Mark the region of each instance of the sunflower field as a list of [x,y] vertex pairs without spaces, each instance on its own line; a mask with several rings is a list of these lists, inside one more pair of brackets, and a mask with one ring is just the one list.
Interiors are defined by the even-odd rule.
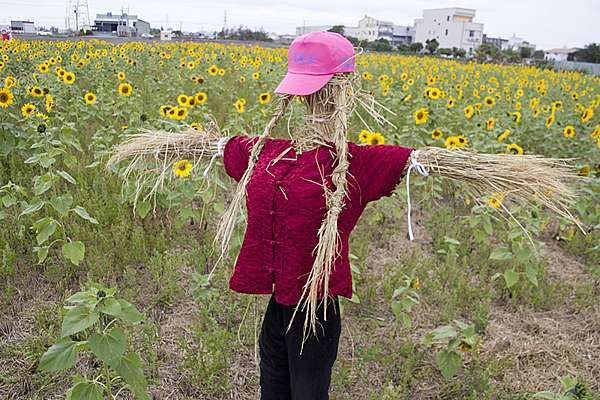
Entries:
[[[274,89],[287,70],[286,49],[223,43],[11,40],[0,44],[0,352],[0,399],[92,398],[255,399],[259,384],[254,339],[266,298],[239,295],[226,290],[229,271],[219,270],[209,282],[207,274],[217,258],[212,244],[216,223],[235,184],[215,164],[206,178],[185,159],[175,163],[171,184],[158,190],[156,198],[135,198],[137,181],[124,186],[118,169],[105,167],[111,149],[127,136],[146,129],[199,130],[214,117],[223,133],[260,134],[275,107]],[[400,185],[393,196],[368,207],[350,242],[355,296],[343,302],[344,328],[332,383],[332,399],[493,399],[562,398],[568,392],[582,399],[598,398],[600,369],[600,77],[574,72],[560,72],[531,66],[482,64],[427,57],[367,52],[356,59],[364,90],[372,92],[394,126],[378,126],[367,116],[351,118],[351,140],[372,145],[435,146],[491,153],[533,154],[568,159],[584,178],[575,208],[584,230],[545,211],[510,203],[510,193],[495,193],[474,203],[459,186],[420,177],[412,180],[416,241],[406,241],[406,190]],[[294,101],[288,124],[299,123],[301,103]],[[504,203],[511,211],[510,217],[499,211]],[[284,123],[277,134],[287,135]]]

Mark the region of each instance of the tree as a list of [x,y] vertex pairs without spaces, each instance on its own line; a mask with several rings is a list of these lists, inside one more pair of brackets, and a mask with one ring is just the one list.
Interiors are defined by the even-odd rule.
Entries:
[[543,60],[544,58],[544,51],[542,50],[537,50],[533,53],[532,58],[533,58],[537,60]]
[[502,58],[507,62],[512,63],[517,63],[521,61],[520,53],[518,53],[509,47],[508,49],[502,51],[501,54]]
[[393,49],[393,48],[388,40],[384,38],[380,38],[368,43],[366,47],[375,51],[385,52],[394,50]]
[[529,47],[520,47],[519,51],[521,59],[530,58],[532,54],[532,49]]
[[426,48],[430,53],[431,54],[435,53],[436,49],[439,47],[439,43],[436,39],[428,40],[430,39],[426,40]]
[[442,55],[446,55],[449,56],[453,54],[453,50],[449,48],[439,48],[437,51],[438,53]]
[[410,44],[409,48],[410,50],[411,51],[417,53],[415,52],[420,52],[423,48],[423,44],[419,42],[415,42],[415,43]]
[[335,25],[328,29],[328,32],[334,32],[339,34],[344,35],[345,26],[343,25]]
[[592,43],[587,45],[582,49],[576,52],[575,56],[578,61],[594,63],[600,63],[600,44],[596,43]]
[[452,55],[456,58],[463,58],[466,56],[466,52],[465,50],[461,48],[453,47],[452,50]]
[[496,61],[500,58],[498,48],[488,43],[482,43],[475,51],[475,57],[479,63],[484,62],[492,60],[496,60]]

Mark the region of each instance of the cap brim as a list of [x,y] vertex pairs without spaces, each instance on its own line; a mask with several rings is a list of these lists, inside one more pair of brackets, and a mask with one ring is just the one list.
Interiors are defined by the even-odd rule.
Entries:
[[288,71],[283,79],[275,90],[275,93],[295,95],[308,95],[314,93],[326,85],[333,76],[334,74],[317,75],[299,74]]

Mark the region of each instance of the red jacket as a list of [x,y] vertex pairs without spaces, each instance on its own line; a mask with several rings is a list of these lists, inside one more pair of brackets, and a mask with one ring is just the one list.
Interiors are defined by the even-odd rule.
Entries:
[[[290,140],[280,139],[267,139],[246,189],[247,226],[243,242],[230,282],[230,288],[240,293],[261,294],[275,293],[275,298],[278,303],[286,305],[298,304],[314,259],[314,250],[318,244],[317,233],[326,213],[321,174],[328,177],[327,182],[329,189],[334,189],[330,176],[333,169],[335,149],[322,146],[302,153],[296,158],[293,148],[280,160],[267,168],[269,162],[290,146]],[[339,295],[352,298],[352,281],[348,255],[348,239],[367,203],[391,194],[404,175],[404,168],[412,149],[391,145],[358,145],[349,142],[349,165],[346,205],[339,217],[338,223],[341,251],[330,277],[329,292],[331,296]],[[235,136],[228,141],[224,150],[224,166],[228,174],[238,182],[247,168],[250,151],[257,137]]]

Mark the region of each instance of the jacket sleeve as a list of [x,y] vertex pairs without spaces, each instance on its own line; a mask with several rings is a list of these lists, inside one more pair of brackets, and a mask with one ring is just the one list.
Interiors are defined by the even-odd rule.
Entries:
[[404,176],[407,162],[413,149],[394,145],[354,145],[353,157],[354,171],[355,177],[360,187],[362,201],[365,203],[377,200],[385,196],[391,195]]
[[234,136],[229,139],[226,144],[223,153],[223,161],[225,170],[228,175],[237,181],[239,181],[243,175],[247,167],[251,151],[253,146],[256,141],[256,137],[252,137],[241,135],[237,136]]

